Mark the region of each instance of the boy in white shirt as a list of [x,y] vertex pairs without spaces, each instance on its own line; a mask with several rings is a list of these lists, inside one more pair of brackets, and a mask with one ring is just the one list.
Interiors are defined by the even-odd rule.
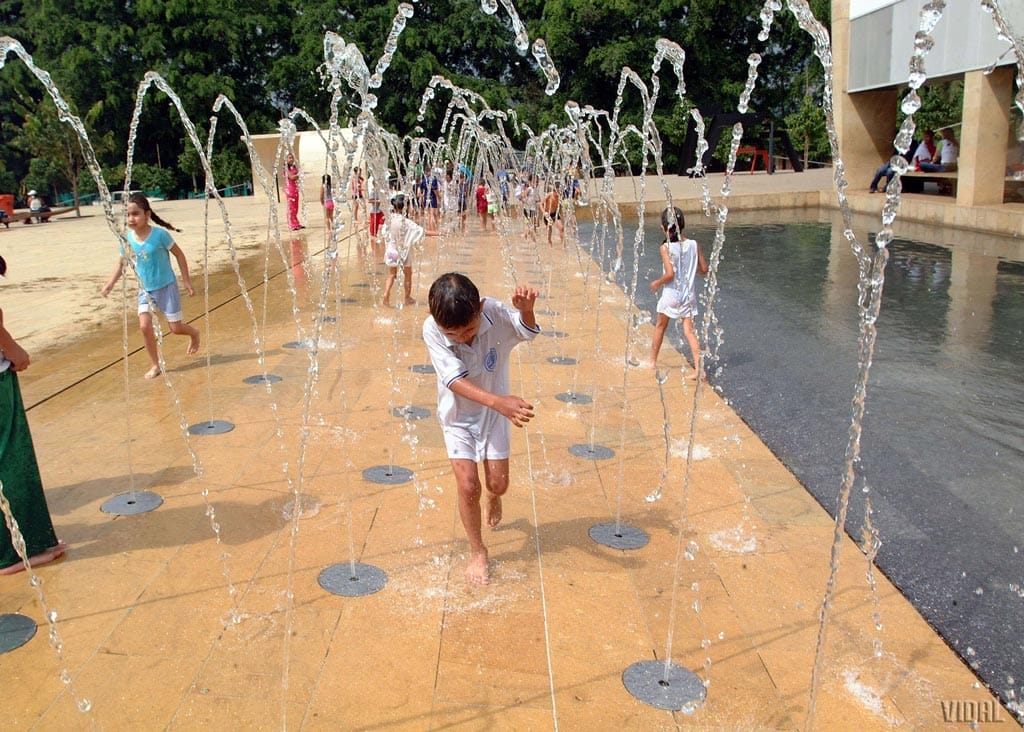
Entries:
[[489,582],[488,554],[482,538],[481,486],[477,464],[483,461],[487,495],[485,514],[488,527],[495,528],[502,518],[501,496],[507,491],[509,481],[510,423],[520,428],[534,416],[533,406],[520,397],[509,394],[509,358],[512,348],[520,342],[534,338],[540,331],[533,311],[538,292],[528,287],[516,287],[511,307],[490,298],[481,298],[473,282],[460,273],[448,273],[439,277],[431,286],[428,297],[430,313],[423,326],[423,334],[438,380],[438,413],[448,454],[457,483],[459,513],[470,543],[471,556],[465,575],[469,582],[483,585]]

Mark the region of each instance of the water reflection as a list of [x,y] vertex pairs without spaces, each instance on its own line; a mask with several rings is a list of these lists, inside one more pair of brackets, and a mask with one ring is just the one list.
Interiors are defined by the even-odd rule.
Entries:
[[292,235],[289,244],[290,263],[294,279],[297,294],[302,295],[305,293],[305,288],[307,280],[306,269],[306,260],[307,246],[305,237],[297,236]]

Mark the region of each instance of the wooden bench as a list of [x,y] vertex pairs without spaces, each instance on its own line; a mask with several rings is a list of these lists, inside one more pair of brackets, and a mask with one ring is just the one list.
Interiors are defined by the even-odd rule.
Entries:
[[[942,172],[908,171],[901,178],[926,182],[936,182],[940,188],[940,193],[948,194],[955,197],[957,191],[958,173],[954,171]],[[1021,187],[1024,181],[1012,176],[1005,176],[1004,189],[1011,195],[1019,195]],[[1004,193],[1004,201],[1006,197]]]
[[32,219],[42,216],[45,220],[53,217],[78,210],[73,206],[68,207],[54,208],[46,212],[34,212],[27,210],[18,210],[3,219],[2,223],[9,228],[10,223]]
[[[951,196],[956,196],[956,171],[951,171],[944,173],[928,173],[922,170],[909,170],[903,174],[903,177],[913,180],[919,180],[923,183],[931,182],[938,183],[940,192],[949,192]],[[944,186],[948,190],[943,190]]]

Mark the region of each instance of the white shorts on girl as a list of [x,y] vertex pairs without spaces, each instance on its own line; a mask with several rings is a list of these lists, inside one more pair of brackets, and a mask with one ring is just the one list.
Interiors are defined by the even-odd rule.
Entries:
[[178,283],[175,281],[165,286],[153,291],[140,290],[138,297],[138,314],[150,312],[150,299],[154,303],[157,309],[164,314],[167,320],[171,322],[181,321],[183,319],[182,306]]
[[676,319],[684,317],[694,317],[696,311],[695,302],[691,299],[682,297],[678,291],[665,287],[658,302],[656,312],[665,315],[671,319]]

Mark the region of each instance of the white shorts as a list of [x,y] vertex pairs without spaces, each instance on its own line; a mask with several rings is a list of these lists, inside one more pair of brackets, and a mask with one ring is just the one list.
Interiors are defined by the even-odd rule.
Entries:
[[672,319],[676,319],[684,317],[694,317],[696,312],[695,303],[689,299],[681,299],[679,293],[673,289],[665,288],[662,293],[657,305],[657,313],[663,314]]
[[149,303],[151,298],[159,312],[163,312],[167,320],[171,322],[181,321],[183,318],[181,297],[176,280],[168,285],[153,291],[140,290],[138,297],[138,313],[142,314],[150,311]]
[[385,251],[384,262],[387,267],[405,267],[410,266],[408,262],[408,250],[404,253],[399,251],[389,249]]
[[449,459],[466,459],[475,461],[507,459],[510,454],[510,420],[493,410],[486,409],[482,425],[470,427],[458,426],[443,426],[442,430]]

